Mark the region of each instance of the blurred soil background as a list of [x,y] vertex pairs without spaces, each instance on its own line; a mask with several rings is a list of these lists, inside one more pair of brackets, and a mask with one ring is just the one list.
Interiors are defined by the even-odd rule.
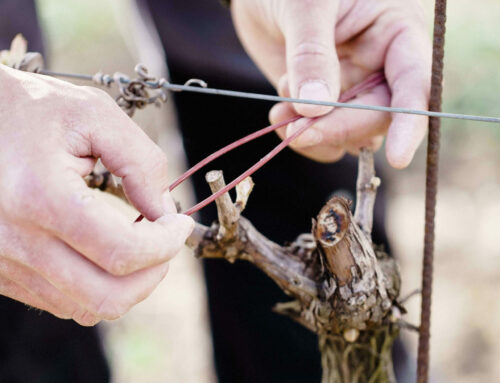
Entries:
[[[442,381],[459,383],[500,381],[500,196],[500,126],[449,120],[444,121],[437,217],[437,232],[432,337],[432,370]],[[112,368],[115,383],[158,382],[215,383],[204,287],[199,263],[186,251],[173,260],[169,275],[154,294],[122,319],[101,326]],[[55,70],[86,73],[121,71],[130,74],[136,61],[146,63],[154,74],[162,73],[162,55],[144,25],[139,24],[132,0],[37,0],[47,42],[49,67]],[[444,110],[451,112],[500,116],[500,2],[496,0],[456,0],[450,3],[446,44]],[[404,171],[386,170],[390,193],[388,227],[395,254],[400,258],[404,293],[420,287],[421,258],[423,239],[425,149],[423,145],[412,165]],[[171,104],[161,109],[150,108],[138,112],[135,119],[169,153],[171,179],[184,170],[183,155]],[[408,320],[416,325],[419,320],[419,297],[410,300]],[[173,194],[186,207],[192,203],[191,190],[187,186]],[[412,353],[416,352],[416,334],[404,334]],[[425,0],[430,21],[433,13],[432,1]]]

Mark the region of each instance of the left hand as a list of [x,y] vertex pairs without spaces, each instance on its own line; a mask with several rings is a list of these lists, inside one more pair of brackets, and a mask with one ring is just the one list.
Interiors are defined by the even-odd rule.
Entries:
[[[337,101],[340,93],[363,81],[369,75],[383,69],[387,82],[353,99],[352,103],[399,107],[426,110],[428,106],[431,50],[423,11],[419,0],[232,0],[233,19],[239,36],[247,51],[282,96],[329,101]],[[339,108],[332,111],[330,107],[299,104],[278,103],[269,113],[272,124],[298,114],[308,117],[323,116],[308,130],[293,142],[292,147],[299,152],[318,161],[329,162],[337,160],[347,151],[355,153],[362,146],[380,147],[383,135],[387,132],[386,152],[389,163],[396,168],[407,167],[426,132],[427,117],[399,114],[391,116],[387,113]],[[290,135],[300,127],[298,121],[279,131],[282,138]]]

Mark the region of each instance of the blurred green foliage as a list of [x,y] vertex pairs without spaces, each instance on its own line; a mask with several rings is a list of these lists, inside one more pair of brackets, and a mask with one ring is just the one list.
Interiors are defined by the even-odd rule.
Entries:
[[92,42],[105,36],[116,33],[116,27],[113,21],[113,11],[110,2],[106,0],[69,0],[65,1],[55,0],[36,0],[38,12],[42,23],[44,33],[46,38],[50,43],[52,49],[59,51],[59,50],[70,49],[70,47],[85,44],[92,44]]
[[[499,98],[500,70],[500,0],[456,0],[448,4],[448,17],[446,43],[444,110],[460,113],[500,116]],[[37,0],[38,6],[45,32],[53,50],[71,50],[73,46],[91,45],[95,40],[116,33],[112,15],[113,9],[109,0]],[[450,129],[465,128],[482,128],[492,132],[500,139],[500,127],[490,124],[445,120],[444,125],[444,134]],[[433,2],[427,1],[426,6],[431,7]],[[123,6],[128,6],[128,1],[123,1]]]
[[[444,110],[461,113],[500,116],[500,22],[500,0],[482,0],[472,1],[456,0],[448,4],[449,10],[446,39],[445,78]],[[500,126],[492,124],[477,124],[479,123],[446,120],[444,124],[446,130],[460,128],[482,128],[494,133],[500,140]]]

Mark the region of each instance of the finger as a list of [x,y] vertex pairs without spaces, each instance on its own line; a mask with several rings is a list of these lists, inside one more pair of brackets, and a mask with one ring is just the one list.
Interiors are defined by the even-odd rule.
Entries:
[[29,268],[42,277],[58,290],[96,317],[100,319],[117,319],[130,310],[133,306],[147,297],[165,276],[168,270],[168,264],[166,263],[139,271],[129,275],[120,277],[114,276],[106,272],[94,264],[59,240],[38,230],[36,233],[20,233],[18,243],[22,243],[16,252],[16,261]]
[[[282,121],[293,118],[297,115],[291,104],[283,102],[274,105],[269,112],[269,120],[272,125],[276,124]],[[276,131],[282,139],[286,138],[286,131],[287,127],[285,126],[280,128]]]
[[164,214],[176,214],[178,210],[175,201],[172,197],[169,191],[168,191],[163,194],[163,207],[165,210]]
[[[335,162],[339,160],[344,156],[345,152],[344,148],[333,145],[326,144],[323,144],[310,147],[304,147],[298,148],[291,145],[290,146],[291,149],[304,156],[318,162],[329,163]],[[287,136],[285,130],[280,129],[276,132],[281,139],[285,139]]]
[[[408,26],[395,37],[387,52],[385,67],[386,75],[392,94],[391,106],[395,107],[422,110],[427,110],[430,90],[431,64],[431,52],[430,43],[425,28],[420,28]],[[388,161],[394,168],[404,168],[410,163],[426,132],[428,117],[405,114],[394,114],[386,140],[386,153]]]
[[[318,145],[323,142],[323,135],[321,131],[315,128],[313,123],[313,125],[302,133],[297,138],[290,142],[290,146],[293,148],[303,148]],[[288,124],[286,130],[286,136],[287,138],[291,136],[304,127],[308,122],[307,120],[301,119],[295,122]]]
[[[309,158],[319,162],[330,163],[340,160],[346,152],[354,156],[358,156],[361,148],[369,148],[374,151],[378,151],[382,145],[384,140],[384,136],[376,136],[369,139],[365,139],[361,141],[346,144],[343,148],[338,146],[327,144],[322,144],[311,147],[303,147],[299,148],[291,146],[292,149],[301,154]],[[278,136],[283,140],[287,137],[285,127],[277,131]],[[283,119],[277,119],[277,121],[281,121]],[[285,110],[284,105],[281,105]],[[279,114],[279,111],[275,112]]]
[[50,312],[55,309],[49,305],[45,302],[35,297],[26,290],[11,280],[1,275],[0,276],[0,295],[2,295],[27,305],[44,311]]
[[0,275],[14,282],[21,288],[27,292],[38,302],[36,307],[48,312],[62,319],[73,319],[78,323],[85,326],[92,326],[98,323],[99,319],[80,306],[72,300],[63,294],[42,277],[29,268],[6,258],[0,259]]
[[189,217],[179,214],[168,214],[153,222],[146,220],[135,223],[131,222],[128,216],[118,208],[109,204],[102,197],[98,191],[89,189],[78,175],[71,173],[55,173],[57,177],[62,177],[66,182],[57,182],[48,176],[45,186],[37,196],[38,205],[25,208],[23,212],[24,218],[51,232],[77,251],[108,272],[117,275],[126,275],[138,270],[165,262],[175,256],[183,246],[194,225],[194,221]]
[[[354,110],[337,108],[335,111],[321,118],[309,129],[325,129],[334,131],[324,135],[319,144],[313,145],[314,139],[307,135],[307,131],[290,145],[294,150],[314,160],[324,162],[334,162],[343,157],[345,151],[353,155],[358,155],[360,147],[368,147],[378,151],[383,142],[383,137],[373,135],[385,133],[391,118],[387,113]],[[359,96],[350,102],[361,104],[389,105],[390,101],[390,94],[386,85],[379,85],[374,89]],[[274,124],[294,116],[295,112],[289,103],[280,103],[273,106],[269,114],[270,123]],[[277,131],[278,135],[283,139],[287,137],[300,127],[300,123],[289,127],[287,133],[286,128],[282,128]]]
[[313,147],[303,148],[297,149],[292,147],[292,149],[303,156],[320,163],[331,163],[336,162],[343,158],[346,152],[344,148],[328,145],[318,145]]
[[[340,67],[335,47],[334,31],[336,20],[338,2],[327,0],[318,0],[313,3],[299,0],[300,1],[288,1],[282,27],[286,42],[286,57],[288,78],[292,97],[325,101],[337,101],[340,90]],[[319,116],[330,111],[332,107],[298,104],[294,104],[295,109],[299,114],[309,117]]]
[[104,165],[114,174],[121,177],[126,195],[132,204],[149,220],[155,220],[170,210],[170,203],[168,195],[164,196],[168,192],[167,161],[165,154],[118,106],[114,104],[107,104],[102,109],[98,111],[94,126],[90,135],[92,155],[101,159]]
[[289,75],[285,74],[279,78],[277,89],[279,97],[285,97],[289,98],[290,96],[289,84],[288,80],[288,76]]
[[269,120],[271,124],[276,124],[280,122],[291,118],[297,115],[291,104],[285,102],[281,102],[276,104],[270,109],[269,114]]
[[[342,146],[368,139],[374,136],[383,134],[387,129],[390,122],[390,115],[387,113],[375,111],[344,108],[337,108],[328,114],[317,119],[313,126],[291,144],[296,148],[309,147],[320,143],[329,145]],[[387,106],[390,102],[390,94],[386,84],[381,84],[371,90],[356,97],[349,103],[368,105],[378,105]],[[298,121],[288,125],[286,134],[289,136],[299,129],[302,122]],[[276,113],[280,112],[283,116],[286,111],[278,110]]]
[[[285,49],[283,42],[283,35],[281,31],[274,20],[270,22],[270,17],[274,19],[274,15],[281,13],[275,9],[271,11],[270,9],[265,10],[266,6],[260,8],[260,2],[256,8],[256,1],[233,1],[231,4],[231,12],[232,20],[240,41],[248,54],[273,86],[276,87],[280,77],[286,72]],[[282,7],[286,6],[283,1],[278,7]],[[259,11],[265,11],[266,15]]]

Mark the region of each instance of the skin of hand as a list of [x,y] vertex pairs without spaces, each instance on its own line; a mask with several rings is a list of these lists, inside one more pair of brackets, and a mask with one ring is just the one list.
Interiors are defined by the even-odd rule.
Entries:
[[[0,294],[67,319],[71,318],[83,325],[93,325],[104,319],[111,320],[122,316],[134,305],[147,297],[167,273],[169,260],[181,249],[194,225],[192,218],[176,213],[175,205],[168,192],[166,156],[105,92],[94,88],[77,86],[51,78],[17,71],[0,65]],[[114,175],[122,177],[124,188],[130,201],[148,219],[134,224],[121,210],[99,198],[98,191],[89,189],[82,178],[91,172],[98,157]]]
[[[427,110],[430,88],[431,66],[431,46],[424,14],[420,0],[232,0],[231,7],[235,27],[245,49],[282,96],[328,101],[337,101],[340,93],[361,82],[372,73],[383,70],[387,81],[353,99],[351,103],[409,108]],[[308,117],[321,116],[312,127],[293,142],[292,148],[304,155],[318,161],[331,162],[340,159],[346,151],[355,153],[363,146],[379,148],[386,133],[386,155],[389,163],[396,168],[404,168],[410,163],[426,132],[427,117],[376,112],[300,104],[278,103],[270,110],[270,119],[273,124],[298,114]],[[302,120],[291,124],[277,133],[283,138],[292,134],[306,121]]]

